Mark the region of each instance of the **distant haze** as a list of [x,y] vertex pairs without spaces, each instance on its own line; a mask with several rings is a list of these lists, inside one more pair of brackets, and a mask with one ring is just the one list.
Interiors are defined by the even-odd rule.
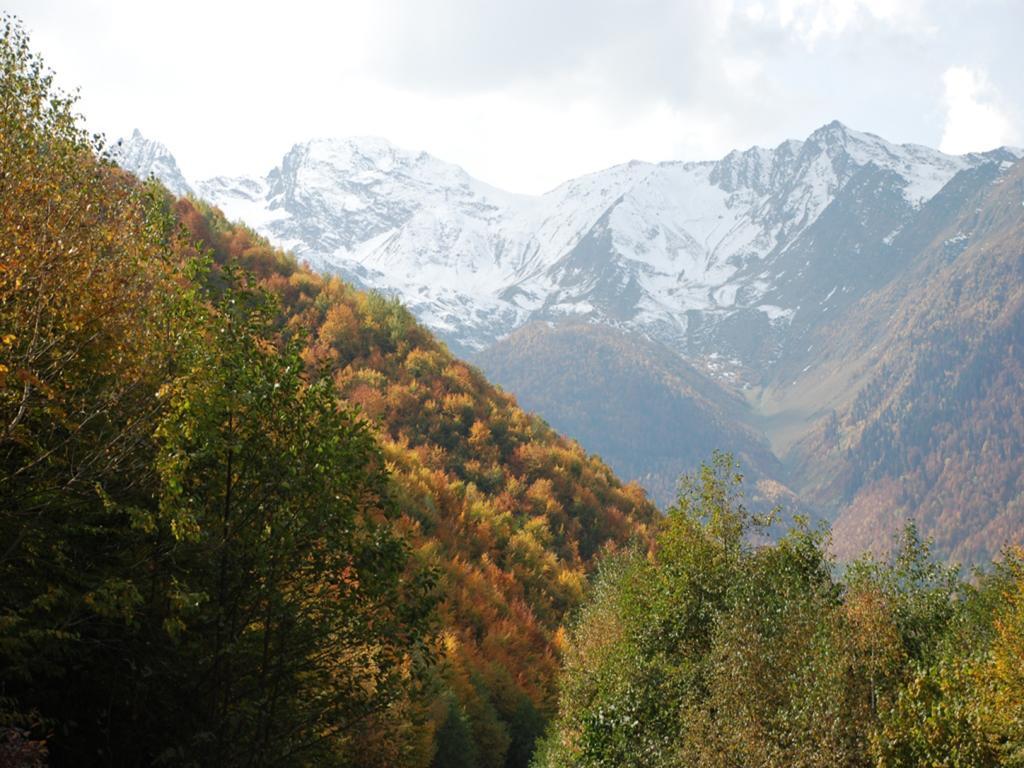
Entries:
[[12,0],[6,7],[23,19],[39,49],[66,88],[79,87],[90,127],[115,138],[137,128],[172,147],[185,174],[191,178],[271,167],[294,141],[317,136],[379,135],[407,148],[422,149],[462,165],[473,175],[512,191],[541,192],[567,178],[634,158],[648,160],[717,158],[733,147],[775,144],[835,119],[899,142],[915,142],[958,153],[1024,142],[1024,55],[1018,41],[1024,25],[1024,7],[1019,0],[725,0],[566,1],[528,0],[351,0],[347,2],[209,2],[141,3],[124,0]]

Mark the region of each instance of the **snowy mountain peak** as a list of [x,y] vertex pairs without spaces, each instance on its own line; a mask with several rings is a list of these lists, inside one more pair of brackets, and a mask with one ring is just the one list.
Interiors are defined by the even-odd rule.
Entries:
[[384,139],[376,137],[350,137],[346,138],[318,138],[294,145],[284,157],[280,170],[282,174],[294,173],[302,169],[311,172],[313,168],[329,176],[359,183],[371,183],[387,176],[405,176],[412,184],[437,183],[468,185],[474,180],[460,167],[443,161],[423,151],[412,151],[401,148]]
[[141,178],[155,177],[163,182],[174,194],[181,196],[192,194],[193,190],[180,170],[174,157],[165,145],[145,138],[137,127],[129,138],[120,140],[110,148],[110,157],[121,166],[130,170]]
[[862,159],[880,151],[897,151],[903,148],[902,145],[896,145],[872,133],[854,130],[836,119],[814,130],[803,144],[810,147],[818,147],[835,152],[844,152],[856,155]]
[[[351,259],[351,253],[371,241],[386,249],[377,255],[392,263],[396,244],[387,237],[406,227],[425,232],[442,226],[447,238],[468,219],[482,220],[482,226],[497,226],[498,208],[512,204],[516,197],[492,188],[471,178],[461,167],[444,162],[428,154],[401,149],[381,138],[362,137],[342,139],[316,139],[294,145],[277,167],[265,177],[267,209],[276,214],[267,223],[268,235],[295,248],[297,253],[318,267],[348,269],[331,260],[333,255]],[[238,192],[226,192],[218,199],[230,216],[234,213],[232,202],[245,198],[240,182]],[[359,259],[359,266],[366,266],[375,259]]]
[[871,134],[867,134],[854,131],[838,120],[833,120],[812,132],[808,139],[810,141],[826,144],[845,146],[851,139],[855,138],[871,136],[874,138]]
[[814,147],[818,148],[832,159],[835,166],[851,163],[858,168],[871,164],[894,173],[904,180],[903,190],[905,199],[917,208],[936,194],[957,172],[985,161],[983,157],[973,155],[959,156],[948,155],[937,150],[916,144],[894,144],[874,134],[853,130],[838,121],[834,121],[814,131],[804,144],[804,153],[814,154]]
[[374,167],[386,173],[398,165],[407,165],[430,156],[423,152],[413,152],[400,148],[383,138],[370,136],[342,138],[316,138],[294,146],[291,152],[299,152],[340,169],[347,168],[354,170]]

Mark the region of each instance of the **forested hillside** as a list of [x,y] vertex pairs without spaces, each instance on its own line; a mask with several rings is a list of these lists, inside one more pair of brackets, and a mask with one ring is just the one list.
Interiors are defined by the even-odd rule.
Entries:
[[139,181],[105,161],[102,144],[85,133],[17,24],[5,19],[0,51],[2,141],[0,147],[0,468],[0,719],[6,756],[53,765],[287,764],[524,766],[554,704],[561,621],[580,602],[595,554],[646,538],[657,513],[636,486],[622,486],[605,465],[524,412],[471,367],[455,359],[398,304],[311,272],[218,212]]
[[[557,671],[556,636],[564,615],[582,599],[589,562],[604,548],[643,538],[658,513],[637,486],[622,487],[604,464],[517,407],[513,399],[490,386],[477,370],[455,359],[395,301],[354,290],[339,279],[321,277],[299,267],[243,227],[227,224],[217,211],[180,199],[172,209],[198,242],[211,245],[217,263],[240,264],[280,301],[282,332],[305,340],[300,353],[308,371],[325,371],[345,402],[357,405],[381,444],[399,514],[398,526],[424,564],[439,574],[442,661],[431,682],[442,690],[430,698],[446,706],[433,714],[444,734],[464,740],[455,751],[469,750],[479,755],[479,766],[525,765],[530,746],[554,706],[554,678]],[[399,756],[381,756],[381,765],[395,764]],[[419,759],[432,751],[428,740]]]
[[491,379],[513,392],[526,408],[544,414],[556,428],[579,439],[584,445],[601,445],[601,455],[622,476],[638,478],[659,506],[666,509],[676,498],[678,477],[698,466],[713,446],[733,453],[745,468],[750,491],[767,507],[784,501],[791,509],[794,496],[777,480],[784,471],[762,435],[742,423],[747,410],[745,400],[722,387],[658,343],[610,328],[587,323],[537,324],[526,326],[474,357]]
[[1009,543],[1019,543],[1024,529],[1024,458],[1021,447],[1024,436],[1024,214],[1024,164],[1018,162],[1009,172],[993,164],[960,175],[957,188],[936,199],[922,222],[902,236],[919,240],[919,254],[909,272],[855,308],[846,319],[822,331],[826,364],[837,364],[853,384],[854,395],[795,448],[791,463],[801,465],[808,497],[839,511],[834,535],[844,557],[868,547],[881,548],[908,516],[916,520],[922,531],[935,538],[938,550],[960,562],[985,563]]

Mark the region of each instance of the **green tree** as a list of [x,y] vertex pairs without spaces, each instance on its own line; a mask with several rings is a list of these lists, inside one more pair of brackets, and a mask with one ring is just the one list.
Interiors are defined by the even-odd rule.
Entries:
[[527,697],[520,697],[519,701],[511,715],[508,724],[510,741],[505,764],[505,768],[528,768],[536,743],[543,735],[545,723],[544,717]]
[[389,718],[416,709],[409,704],[430,654],[425,628],[430,623],[432,579],[392,530],[394,515],[383,458],[367,423],[338,400],[332,381],[305,373],[296,343],[279,334],[280,308],[235,269],[212,266],[178,226],[169,196],[156,185],[145,185],[99,159],[103,145],[78,128],[71,99],[58,92],[17,22],[4,16],[0,43],[0,584],[0,740],[6,751],[73,765],[353,763],[366,720],[374,719],[386,744]]
[[603,560],[591,597],[573,628],[562,680],[559,715],[538,752],[537,764],[551,766],[676,766],[691,722],[682,715],[707,697],[711,647],[718,617],[726,609],[740,573],[740,564],[749,548],[744,535],[752,522],[738,496],[740,477],[730,456],[716,453],[712,464],[704,466],[697,477],[682,479],[679,501],[670,509],[652,554],[636,551]]
[[161,392],[169,408],[157,432],[160,448],[157,464],[163,488],[159,513],[176,539],[174,582],[187,598],[166,622],[169,633],[181,636],[181,658],[187,663],[182,687],[195,713],[168,754],[220,765],[279,765],[337,756],[363,719],[390,705],[412,675],[418,628],[427,612],[402,590],[408,550],[390,531],[384,465],[366,423],[338,404],[329,379],[306,382],[296,344],[279,349],[272,339],[276,306],[265,293],[244,287],[244,278],[227,269],[227,286],[211,311],[204,335],[185,358],[183,374]]
[[436,751],[430,764],[431,768],[476,768],[478,761],[477,747],[467,718],[455,699],[451,698],[448,703],[444,719],[435,735]]
[[1021,672],[1024,655],[1023,610],[1024,572],[1019,551],[1006,551],[1004,561],[987,573],[979,574],[974,587],[960,586],[964,596],[956,606],[956,612],[937,635],[933,653],[912,662],[907,674],[880,712],[880,726],[873,741],[878,766],[1024,766],[1024,686]]

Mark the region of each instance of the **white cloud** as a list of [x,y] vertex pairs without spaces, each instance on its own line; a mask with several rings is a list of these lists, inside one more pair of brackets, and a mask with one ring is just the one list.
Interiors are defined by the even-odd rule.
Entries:
[[777,17],[782,27],[789,29],[808,46],[812,46],[822,37],[837,37],[854,29],[866,22],[880,22],[902,31],[922,30],[928,28],[922,21],[922,0],[778,0]]
[[952,66],[945,71],[943,78],[946,119],[940,147],[942,151],[955,154],[987,150],[1016,141],[1017,134],[1011,121],[999,106],[999,94],[989,83],[985,72],[962,66]]

